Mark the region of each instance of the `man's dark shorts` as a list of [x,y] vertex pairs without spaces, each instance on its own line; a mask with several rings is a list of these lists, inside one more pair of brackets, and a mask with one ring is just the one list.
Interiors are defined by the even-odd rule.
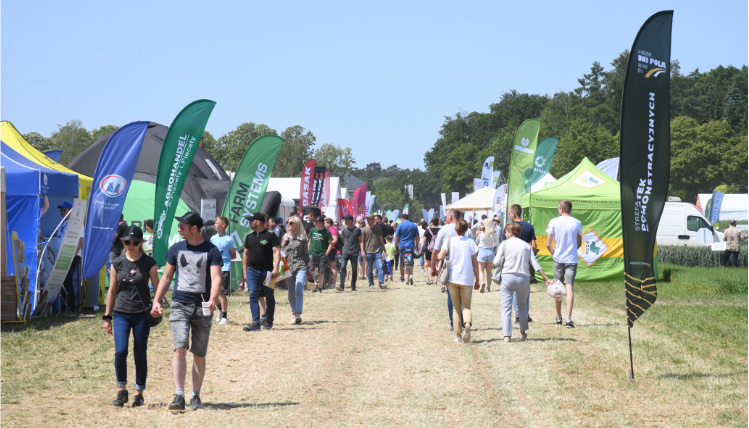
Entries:
[[231,291],[231,272],[229,271],[222,271],[221,274],[221,282],[220,293],[225,295],[229,295]]

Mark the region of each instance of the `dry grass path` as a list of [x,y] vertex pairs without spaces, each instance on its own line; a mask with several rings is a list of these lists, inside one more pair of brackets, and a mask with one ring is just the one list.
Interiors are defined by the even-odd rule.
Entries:
[[678,328],[643,323],[634,329],[637,383],[628,381],[627,331],[622,307],[590,301],[580,291],[574,315],[578,328],[568,329],[554,325],[553,301],[535,285],[531,300],[532,322],[528,341],[503,344],[499,313],[499,292],[473,294],[474,327],[472,344],[454,344],[447,317],[446,296],[435,286],[426,286],[426,277],[418,271],[415,286],[389,282],[389,290],[371,290],[360,282],[358,292],[305,294],[303,325],[291,326],[285,291],[277,291],[276,323],[272,332],[244,333],[240,327],[250,319],[246,292],[232,298],[229,315],[233,325],[214,325],[209,346],[208,369],[202,393],[205,409],[173,415],[165,409],[173,396],[171,365],[172,344],[168,321],[152,332],[149,351],[149,374],[145,409],[113,408],[109,405],[115,394],[112,338],[102,332],[98,319],[78,319],[42,330],[2,333],[2,426],[485,426],[644,426],[731,425],[746,419],[747,388],[746,355],[723,355],[717,347],[712,358],[704,358],[679,336]]

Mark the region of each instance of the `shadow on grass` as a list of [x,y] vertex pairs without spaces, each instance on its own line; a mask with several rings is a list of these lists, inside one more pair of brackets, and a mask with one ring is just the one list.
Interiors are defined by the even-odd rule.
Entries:
[[[538,341],[539,342],[555,341],[570,342],[577,342],[577,339],[569,338],[539,338],[527,337],[526,342]],[[494,339],[472,341],[472,343],[479,344],[497,342],[503,342],[504,338],[492,338]],[[512,339],[512,343],[521,342],[519,337]]]
[[1,332],[15,332],[19,332],[27,330],[35,330],[37,331],[48,330],[54,327],[58,327],[70,323],[85,319],[91,319],[100,318],[99,314],[92,311],[88,312],[82,312],[69,315],[61,314],[57,314],[50,316],[34,318],[30,319],[26,324],[18,323],[8,323],[2,324]]
[[334,324],[343,323],[349,323],[352,321],[342,321],[324,320],[320,320],[316,321],[304,321],[304,324],[311,325],[323,324],[330,323]]
[[220,410],[230,410],[236,408],[271,408],[275,407],[296,406],[300,404],[299,402],[283,402],[279,403],[203,403],[203,409]]
[[746,376],[747,371],[740,371],[742,372],[728,373],[723,374],[701,373],[689,373],[687,374],[669,373],[658,376],[659,378],[666,379],[689,380],[700,378],[726,378],[738,376]]

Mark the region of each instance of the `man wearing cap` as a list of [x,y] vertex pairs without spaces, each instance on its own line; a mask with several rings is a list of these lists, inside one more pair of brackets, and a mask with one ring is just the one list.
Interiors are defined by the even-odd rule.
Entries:
[[364,254],[364,247],[362,234],[362,230],[355,226],[352,215],[346,215],[344,218],[344,226],[340,233],[340,239],[344,241],[341,257],[340,285],[335,288],[339,291],[344,291],[345,287],[346,271],[346,265],[350,260],[352,274],[351,277],[351,291],[356,291],[356,283],[358,275],[357,271],[358,259],[360,252]]
[[[66,304],[69,310],[73,311],[77,310],[77,300],[75,297],[75,289],[73,280],[76,270],[80,264],[81,260],[81,250],[83,242],[84,230],[83,227],[80,232],[78,244],[76,248],[75,254],[63,284],[66,292]],[[70,202],[65,202],[58,206],[60,213],[63,218],[63,222],[58,231],[57,240],[58,238],[58,244],[61,244],[69,223],[70,212],[73,206]]]
[[371,215],[366,215],[367,226],[362,229],[363,243],[367,262],[366,271],[370,289],[374,288],[374,277],[373,268],[376,269],[379,282],[379,287],[383,289],[387,288],[384,282],[384,273],[382,264],[382,260],[385,250],[385,246],[381,229],[375,225],[375,216]]
[[[252,332],[258,331],[262,328],[269,330],[273,328],[275,305],[274,290],[264,285],[269,273],[273,281],[278,275],[278,269],[280,261],[280,243],[276,235],[265,227],[265,215],[258,212],[248,216],[252,231],[246,235],[244,242],[243,261],[243,275],[249,290],[250,307],[252,319],[252,323],[244,327],[244,331]],[[261,327],[260,321],[260,306],[257,300],[262,292],[266,301],[266,319]]]
[[324,226],[324,217],[317,217],[315,220],[315,226],[309,232],[308,250],[310,257],[310,264],[317,280],[315,289],[311,292],[321,292],[325,284],[325,274],[328,262],[327,258],[330,253],[334,251],[331,232]]
[[179,223],[178,229],[183,240],[171,246],[168,251],[165,270],[157,288],[153,303],[152,315],[156,317],[162,314],[161,302],[174,278],[174,284],[170,316],[174,347],[172,366],[176,391],[174,400],[167,408],[173,411],[183,411],[185,407],[184,389],[186,369],[186,356],[188,347],[193,354],[192,381],[193,392],[190,403],[194,411],[202,407],[200,392],[205,374],[207,348],[212,322],[212,314],[203,315],[202,302],[209,302],[210,312],[215,311],[221,284],[221,270],[223,263],[221,253],[215,245],[203,239],[200,231],[204,222],[198,213],[188,212],[181,217],[175,217]]

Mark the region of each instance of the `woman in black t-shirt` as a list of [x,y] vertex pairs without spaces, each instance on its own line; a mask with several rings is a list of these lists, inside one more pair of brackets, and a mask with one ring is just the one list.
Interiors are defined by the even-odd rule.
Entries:
[[432,242],[436,240],[436,237],[439,232],[439,218],[433,218],[430,223],[430,227],[425,230],[424,238],[421,242],[421,251],[425,258],[428,266],[427,272],[429,272],[428,284],[436,283],[436,276],[431,276],[431,268],[432,264],[431,257],[431,253],[434,246]]
[[127,356],[130,333],[132,329],[136,379],[135,383],[136,395],[133,401],[133,407],[143,406],[144,402],[142,393],[146,386],[147,368],[147,347],[150,328],[146,321],[145,311],[151,302],[151,294],[148,284],[149,278],[154,286],[158,285],[157,265],[154,259],[144,253],[142,248],[143,238],[143,231],[138,226],[128,226],[120,237],[126,251],[114,260],[110,269],[110,284],[104,318],[104,327],[106,332],[114,335],[115,349],[115,369],[119,391],[112,405],[121,407],[128,401],[127,380]]

